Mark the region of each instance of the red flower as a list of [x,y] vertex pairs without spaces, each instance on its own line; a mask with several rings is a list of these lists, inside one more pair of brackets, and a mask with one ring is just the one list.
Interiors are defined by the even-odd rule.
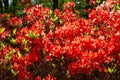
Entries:
[[36,80],[42,80],[40,76],[36,76],[35,79]]
[[120,4],[120,0],[118,0],[119,5]]
[[22,70],[24,71],[20,71],[18,74],[18,80],[33,80],[33,78],[32,73],[26,72],[28,71]]
[[10,21],[10,25],[15,26],[22,26],[22,19],[15,17],[13,17]]
[[49,73],[48,76],[44,79],[47,80],[56,80],[56,78],[51,76]]
[[96,0],[90,0],[90,4],[92,5],[96,3]]
[[30,52],[26,57],[27,60],[31,62],[39,62],[40,58],[40,54],[38,50],[33,48],[32,48]]
[[21,65],[23,64],[14,63],[13,65],[13,69],[17,71],[18,72],[22,71],[23,69],[24,71],[24,66]]

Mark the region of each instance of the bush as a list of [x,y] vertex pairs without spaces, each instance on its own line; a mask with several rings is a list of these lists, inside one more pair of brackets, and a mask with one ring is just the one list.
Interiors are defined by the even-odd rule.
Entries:
[[0,31],[0,67],[0,78],[8,80],[8,79],[13,80],[13,79],[17,80],[102,80],[108,80],[106,79],[116,80],[120,79],[120,68],[119,70],[120,56],[120,15],[119,10],[115,10],[114,4],[119,4],[116,2],[107,2],[107,1],[93,9],[89,14],[88,19],[84,18],[79,18],[77,11],[73,11],[73,7],[75,6],[74,2],[68,3],[63,4],[63,11],[59,11],[57,8],[53,13],[49,8],[44,8],[39,5],[24,9],[25,15],[21,18],[8,14],[1,14]]

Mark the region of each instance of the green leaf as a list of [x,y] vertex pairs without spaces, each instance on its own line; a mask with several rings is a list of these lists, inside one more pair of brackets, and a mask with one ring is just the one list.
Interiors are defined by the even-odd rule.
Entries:
[[86,33],[83,35],[88,36],[89,36],[89,33]]
[[15,35],[17,31],[17,29],[14,29],[13,31],[13,35]]
[[60,24],[63,24],[63,21],[61,20],[59,20]]
[[10,60],[11,58],[11,56],[10,55],[6,55],[5,60],[7,64]]
[[17,72],[12,69],[11,68],[11,72],[15,77],[17,74]]
[[30,32],[25,36],[31,37],[29,38],[35,39],[39,37],[41,35],[36,33],[37,32]]
[[12,54],[13,54],[17,51],[14,49],[12,49],[5,57],[6,64],[7,63],[10,61]]
[[5,30],[5,28],[0,28],[0,33],[3,33]]
[[10,14],[7,14],[6,16],[7,20],[10,20]]
[[111,75],[113,72],[113,70],[112,69],[108,67],[108,71]]
[[56,65],[52,63],[52,65],[55,69]]
[[24,48],[26,52],[29,52],[30,50],[31,49],[26,47]]
[[47,13],[50,15],[52,15],[54,13],[51,11]]
[[116,3],[115,5],[115,9],[120,10],[120,7],[119,3]]
[[102,0],[95,0],[97,1],[95,2],[99,4],[101,1]]
[[20,59],[22,56],[22,55],[18,50],[17,54]]
[[49,26],[50,30],[54,30],[56,28],[53,26]]
[[9,54],[11,55],[15,53],[17,51],[14,49],[12,49]]
[[17,44],[16,43],[17,40],[13,38],[9,41],[13,44]]
[[116,65],[115,63],[113,68],[108,67],[108,72],[111,74],[115,72],[116,71],[117,63]]
[[22,45],[25,47],[28,41],[26,39],[22,39]]
[[58,20],[58,16],[54,15],[53,20],[55,22],[59,21]]
[[4,48],[5,46],[5,44],[4,43],[0,41],[0,49]]

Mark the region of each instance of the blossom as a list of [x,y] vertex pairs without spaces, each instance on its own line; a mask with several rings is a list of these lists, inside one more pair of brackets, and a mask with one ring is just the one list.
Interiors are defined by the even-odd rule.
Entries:
[[11,18],[10,23],[11,26],[18,26],[18,27],[22,26],[22,19],[16,17],[12,17],[14,18]]

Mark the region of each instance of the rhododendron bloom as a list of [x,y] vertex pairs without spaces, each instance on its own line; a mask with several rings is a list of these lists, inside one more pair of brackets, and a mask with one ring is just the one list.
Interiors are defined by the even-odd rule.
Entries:
[[[73,7],[75,7],[75,3],[73,2],[69,2],[64,4],[63,6],[63,10],[56,9],[53,13],[50,9],[46,8],[44,8],[40,5],[34,6],[27,8],[24,9],[24,11],[25,15],[20,18],[16,17],[11,17],[10,21],[4,22],[5,21],[0,22],[0,36],[0,62],[1,68],[3,71],[0,70],[0,75],[6,70],[11,72],[13,76],[17,77],[18,79],[19,80],[55,80],[59,79],[64,80],[76,80],[84,74],[84,75],[88,76],[96,77],[92,80],[99,78],[97,76],[102,73],[100,72],[104,73],[107,78],[111,76],[116,73],[119,74],[119,70],[118,72],[120,65],[120,12],[114,8],[116,5],[114,7],[114,3],[119,4],[113,0],[108,0],[106,1],[92,9],[88,9],[89,13],[88,18],[78,17],[78,13],[75,13]],[[95,4],[97,0],[90,0],[90,4]],[[115,70],[110,69],[115,66]],[[4,18],[6,16],[4,15],[0,15]],[[99,73],[98,75],[96,75],[96,72]],[[4,64],[6,66],[1,66]],[[10,22],[9,24],[7,23]]]
[[36,80],[42,80],[40,76],[36,76],[35,79]]
[[18,27],[22,26],[22,20],[20,18],[14,17],[10,20],[10,25],[13,26],[20,26]]
[[49,73],[48,76],[46,76],[45,80],[56,80],[56,78],[51,76]]

